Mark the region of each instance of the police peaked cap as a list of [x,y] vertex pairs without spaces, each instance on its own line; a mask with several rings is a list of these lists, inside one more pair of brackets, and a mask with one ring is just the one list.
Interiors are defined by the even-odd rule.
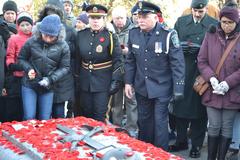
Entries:
[[191,7],[191,8],[200,9],[204,8],[208,3],[208,0],[192,0]]
[[86,12],[87,12],[89,16],[106,16],[108,12],[108,9],[105,7],[99,4],[93,4],[86,7]]
[[157,13],[161,12],[160,7],[159,7],[156,5],[152,3],[145,1],[139,1],[136,5],[138,6],[137,13],[144,13],[142,14],[147,13]]
[[132,7],[131,12],[131,14],[137,14],[138,9],[138,5],[136,4]]

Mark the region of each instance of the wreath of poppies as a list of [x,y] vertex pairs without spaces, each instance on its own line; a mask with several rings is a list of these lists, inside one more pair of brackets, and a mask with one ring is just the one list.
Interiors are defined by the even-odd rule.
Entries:
[[[121,132],[116,132],[115,127],[113,126],[108,126],[101,122],[95,121],[95,120],[83,117],[75,117],[77,118],[65,119],[53,119],[45,121],[32,120],[20,122],[13,121],[0,124],[0,129],[2,133],[3,130],[7,132],[12,136],[17,139],[22,143],[32,144],[32,148],[34,148],[37,152],[42,154],[44,160],[67,160],[65,159],[74,160],[92,160],[93,158],[91,152],[94,150],[81,142],[78,143],[79,149],[81,146],[81,151],[77,150],[70,150],[71,146],[71,142],[66,142],[64,143],[60,142],[62,136],[56,132],[57,123],[70,128],[74,128],[74,130],[81,130],[81,126],[84,125],[95,127],[99,126],[103,128],[104,133],[100,133],[104,136],[109,136],[116,137],[116,143],[126,145],[134,151],[139,153],[144,156],[143,160],[183,160],[182,158],[178,157],[167,152],[148,143],[146,143],[130,137],[126,134]],[[0,146],[10,150],[19,155],[26,153],[20,149],[3,137],[1,132],[0,138]],[[23,126],[17,129],[16,130],[16,125]],[[82,151],[84,151],[84,158],[79,155],[83,155]],[[77,132],[80,134],[82,132]]]

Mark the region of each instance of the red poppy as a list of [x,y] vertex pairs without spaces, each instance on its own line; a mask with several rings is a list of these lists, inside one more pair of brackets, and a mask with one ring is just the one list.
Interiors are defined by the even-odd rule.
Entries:
[[[95,120],[83,117],[77,117],[73,119],[54,119],[46,121],[36,121],[38,120],[20,122],[6,123],[0,124],[0,134],[1,130],[5,130],[18,139],[19,142],[24,142],[32,145],[32,148],[36,149],[38,153],[43,153],[44,155],[43,159],[60,160],[70,159],[73,160],[88,160],[92,159],[92,154],[91,156],[92,149],[90,148],[82,141],[78,142],[78,147],[82,149],[78,151],[70,151],[71,143],[67,142],[63,143],[59,141],[63,139],[63,135],[56,132],[56,125],[59,124],[75,129],[79,135],[84,134],[80,130],[82,125],[88,125],[94,127],[99,126],[103,128],[103,133],[99,133],[94,136],[111,136],[117,138],[113,138],[113,142],[115,139],[118,144],[122,144],[128,146],[133,151],[128,152],[128,156],[132,156],[134,153],[139,152],[143,155],[146,160],[166,160],[170,159],[175,160],[181,160],[182,158],[173,155],[159,148],[157,148],[151,144],[147,143],[131,138],[126,133],[116,132],[114,126],[107,125],[101,122],[95,121]],[[23,151],[16,147],[10,142],[0,135],[0,146],[4,146],[4,148],[7,148],[18,154],[25,154]],[[12,124],[21,124],[25,127],[18,130],[15,130],[12,126]],[[96,155],[98,157],[102,157],[101,152]],[[79,155],[83,155],[84,157],[79,158]],[[105,38],[101,37],[103,40],[100,42],[103,42]]]
[[99,41],[103,43],[105,40],[105,38],[104,37],[100,37]]

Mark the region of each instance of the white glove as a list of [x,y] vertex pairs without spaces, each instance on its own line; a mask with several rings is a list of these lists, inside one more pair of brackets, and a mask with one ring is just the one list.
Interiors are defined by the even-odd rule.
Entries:
[[214,90],[213,91],[214,94],[223,95],[225,95],[225,93],[220,86]]
[[221,86],[222,91],[226,93],[227,91],[228,93],[229,87],[229,86],[226,81],[221,81],[223,82],[219,83],[220,88]]
[[214,90],[217,90],[215,89],[219,88],[219,82],[215,77],[211,77],[210,80],[211,85]]
[[40,86],[47,87],[45,88],[49,87],[50,83],[49,79],[47,77],[43,77],[43,79],[42,80],[38,82]]

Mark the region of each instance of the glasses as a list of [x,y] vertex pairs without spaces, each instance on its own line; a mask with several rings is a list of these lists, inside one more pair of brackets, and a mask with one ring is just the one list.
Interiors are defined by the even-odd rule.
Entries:
[[236,22],[232,21],[229,21],[223,20],[222,19],[221,24],[226,25],[232,25]]

